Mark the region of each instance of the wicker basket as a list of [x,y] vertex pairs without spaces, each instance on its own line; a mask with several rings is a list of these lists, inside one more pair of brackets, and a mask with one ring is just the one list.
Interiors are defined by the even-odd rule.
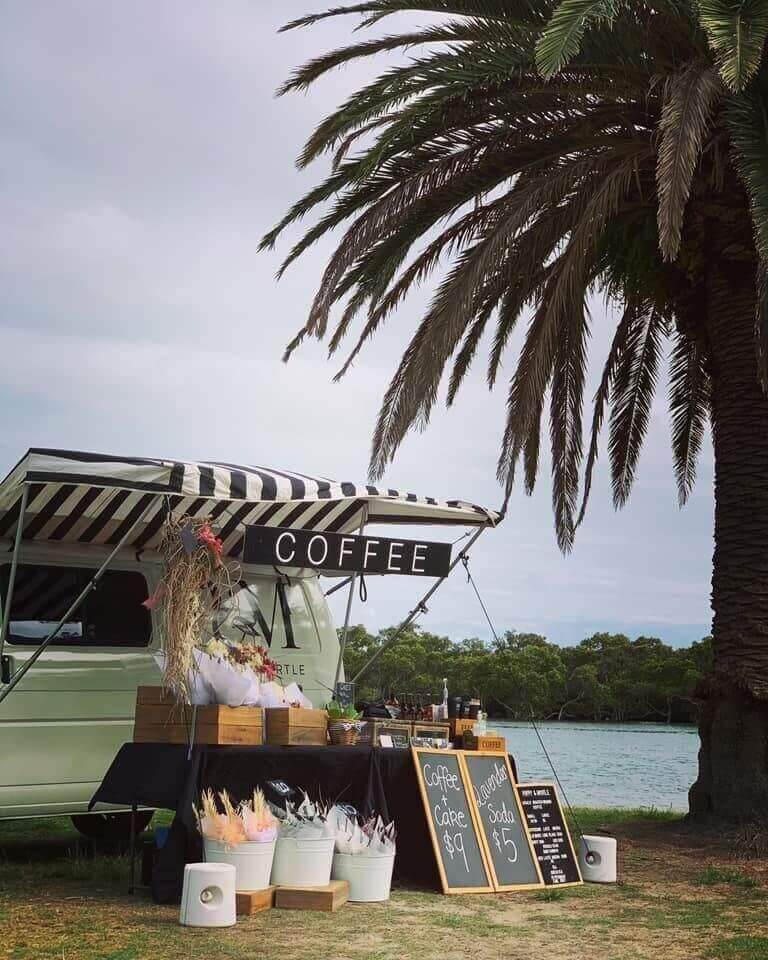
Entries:
[[328,732],[331,745],[353,745],[357,743],[358,735],[358,730],[356,725],[350,724],[350,721],[340,720],[328,720]]

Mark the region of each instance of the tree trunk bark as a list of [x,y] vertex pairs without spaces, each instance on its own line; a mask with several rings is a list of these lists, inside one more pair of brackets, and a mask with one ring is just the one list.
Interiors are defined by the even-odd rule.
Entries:
[[754,330],[755,290],[753,262],[728,262],[720,256],[707,281],[705,330],[708,341],[712,390],[712,425],[715,465],[715,517],[712,592],[714,669],[701,688],[699,775],[688,796],[692,816],[715,816],[744,821],[768,813],[768,402],[758,382]]

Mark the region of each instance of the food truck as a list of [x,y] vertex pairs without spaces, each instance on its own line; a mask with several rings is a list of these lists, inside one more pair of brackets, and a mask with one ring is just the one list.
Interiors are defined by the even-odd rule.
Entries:
[[[120,745],[132,737],[137,686],[160,684],[161,641],[148,600],[157,588],[163,570],[157,546],[166,517],[208,517],[219,533],[225,559],[238,566],[238,579],[233,596],[212,627],[224,637],[251,638],[267,648],[284,682],[295,681],[317,707],[331,700],[341,666],[340,643],[319,576],[345,576],[358,546],[366,552],[359,565],[375,574],[402,573],[444,578],[445,567],[432,569],[427,548],[404,541],[368,538],[364,548],[355,542],[369,524],[461,525],[477,532],[500,521],[500,514],[457,499],[448,501],[273,469],[229,464],[126,457],[32,448],[0,484],[0,818],[70,814],[82,831],[92,835],[121,829],[124,819],[119,812],[86,814],[88,803]],[[263,532],[274,528],[272,563],[252,563],[242,555],[248,529],[253,524]],[[335,565],[328,557],[335,546],[341,554]]]

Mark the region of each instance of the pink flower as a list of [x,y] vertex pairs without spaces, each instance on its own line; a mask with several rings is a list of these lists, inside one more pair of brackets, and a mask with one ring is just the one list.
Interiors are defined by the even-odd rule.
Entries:
[[161,582],[155,590],[146,600],[142,602],[142,606],[149,610],[153,609],[158,605],[165,595],[166,589],[165,583]]

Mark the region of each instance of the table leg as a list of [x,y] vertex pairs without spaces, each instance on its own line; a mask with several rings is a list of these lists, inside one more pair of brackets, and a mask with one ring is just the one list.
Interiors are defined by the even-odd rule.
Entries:
[[135,893],[135,867],[136,845],[136,819],[137,807],[134,803],[131,808],[130,831],[130,836],[129,859],[130,863],[129,870],[129,885],[128,892],[130,896]]

